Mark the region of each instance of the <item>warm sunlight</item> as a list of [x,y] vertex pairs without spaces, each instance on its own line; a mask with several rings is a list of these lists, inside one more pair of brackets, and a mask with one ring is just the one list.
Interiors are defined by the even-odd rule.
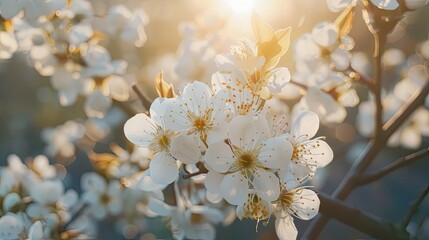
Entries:
[[250,13],[253,9],[255,5],[256,1],[257,0],[226,0],[226,1],[232,8],[235,12],[240,13]]

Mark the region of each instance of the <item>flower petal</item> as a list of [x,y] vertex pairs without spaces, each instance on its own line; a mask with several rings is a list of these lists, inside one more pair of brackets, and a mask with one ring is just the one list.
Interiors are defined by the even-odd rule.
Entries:
[[332,161],[333,157],[333,152],[331,148],[326,142],[321,140],[317,140],[316,142],[316,146],[315,148],[311,150],[311,153],[309,157],[311,157],[313,161],[317,164],[317,167],[323,167],[330,163]]
[[269,201],[273,201],[277,199],[279,195],[280,191],[279,180],[275,174],[271,172],[263,170],[261,170],[255,174],[253,174],[254,178],[252,182],[255,189],[259,196],[263,199]]
[[214,170],[218,172],[223,173],[227,172],[233,163],[234,161],[234,155],[229,145],[224,142],[216,142],[218,143],[210,144],[209,147],[206,152],[205,156],[205,160],[209,166],[213,168]]
[[199,116],[201,116],[206,110],[210,101],[212,93],[211,89],[205,84],[197,81],[190,84],[187,84],[184,89],[182,96],[182,101],[187,104],[188,108],[193,112]]
[[171,156],[165,153],[159,153],[151,160],[150,165],[150,173],[152,178],[156,183],[163,184],[167,184],[171,183],[177,179],[178,175],[178,168],[175,159]]
[[223,196],[228,203],[235,205],[239,205],[245,202],[247,199],[249,187],[248,184],[248,180],[241,173],[237,172],[232,174],[227,174],[224,178],[220,186],[220,191]]
[[290,217],[284,218],[277,218],[275,222],[275,227],[277,235],[277,237],[281,240],[293,240],[297,238],[298,232],[293,222],[293,218],[289,216]]
[[211,169],[209,169],[209,171],[207,174],[205,179],[204,180],[204,184],[208,191],[213,194],[218,194],[220,191],[220,186],[223,180],[224,176],[224,175],[217,172]]
[[194,164],[198,162],[201,155],[201,149],[199,148],[198,139],[193,135],[181,134],[172,140],[170,144],[170,153],[178,160],[186,164]]
[[155,128],[155,124],[145,113],[141,113],[135,115],[126,122],[124,126],[124,133],[128,140],[137,145],[141,147],[148,147],[154,137]]
[[317,195],[314,191],[307,189],[300,189],[294,194],[293,201],[293,205],[292,205],[294,213],[300,218],[304,220],[308,220],[314,218],[317,214],[319,210],[320,202],[320,201]]
[[269,134],[269,126],[267,121],[265,117],[261,115],[240,115],[235,117],[230,123],[229,130],[229,138],[232,144],[236,146],[241,147],[248,149],[252,146],[257,143]]
[[319,126],[319,118],[317,114],[313,112],[307,111],[305,111],[300,114],[296,119],[293,124],[292,129],[292,134],[297,137],[300,136],[305,135],[309,138],[311,138],[317,133]]
[[271,138],[263,142],[263,146],[259,155],[258,158],[262,164],[266,167],[274,169],[278,169],[287,167],[291,159],[293,152],[293,148],[292,144],[283,137],[274,137],[276,138]]

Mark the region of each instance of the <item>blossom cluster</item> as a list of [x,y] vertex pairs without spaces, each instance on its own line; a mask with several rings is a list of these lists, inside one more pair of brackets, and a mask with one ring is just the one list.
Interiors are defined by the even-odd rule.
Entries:
[[7,160],[9,166],[0,168],[0,197],[2,204],[0,223],[0,239],[29,239],[33,240],[52,239],[80,239],[86,236],[92,226],[86,219],[82,218],[80,222],[75,222],[68,226],[65,223],[69,221],[79,204],[79,198],[77,193],[73,190],[66,191],[62,181],[63,175],[54,165],[50,165],[47,158],[41,155],[30,160],[25,164],[15,155],[10,155]]
[[145,29],[148,19],[145,13],[142,9],[131,10],[122,4],[111,5],[103,12],[98,12],[95,8],[100,1],[75,0],[71,1],[61,0],[43,1],[39,4],[31,0],[17,1],[2,0],[0,4],[0,24],[1,28],[0,59],[9,59],[15,51],[27,53],[29,64],[43,76],[50,77],[52,87],[58,91],[59,100],[62,106],[69,106],[75,103],[80,95],[86,97],[84,108],[88,117],[102,118],[110,108],[113,101],[123,102],[130,99],[131,91],[131,82],[137,80],[128,70],[129,65],[133,63],[138,64],[135,48],[143,46],[147,39]]
[[149,114],[140,113],[125,122],[124,131],[126,136],[131,142],[150,151],[150,163],[140,180],[150,181],[162,187],[177,181],[181,170],[194,169],[205,170],[204,185],[207,190],[206,196],[209,201],[216,203],[223,199],[230,204],[237,206],[236,213],[239,218],[248,218],[260,221],[269,219],[272,214],[276,216],[276,227],[278,235],[281,239],[288,239],[297,235],[292,216],[304,219],[310,219],[318,213],[319,202],[316,193],[300,185],[313,176],[318,168],[326,166],[333,158],[332,150],[322,137],[315,137],[320,122],[317,114],[307,111],[302,112],[291,124],[283,114],[278,115],[271,110],[271,95],[280,92],[291,78],[288,69],[283,67],[276,68],[280,57],[287,51],[290,31],[289,27],[275,32],[260,16],[255,14],[252,19],[257,43],[247,39],[242,39],[232,46],[228,55],[217,55],[216,60],[219,71],[213,74],[211,86],[198,82],[189,83],[184,88],[180,96],[154,99]]

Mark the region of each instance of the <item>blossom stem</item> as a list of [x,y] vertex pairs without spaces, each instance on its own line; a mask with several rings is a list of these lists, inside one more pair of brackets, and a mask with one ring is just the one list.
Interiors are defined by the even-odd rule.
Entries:
[[186,175],[183,175],[183,179],[188,179],[195,176],[199,176],[197,175],[208,173],[208,169],[203,165],[205,164],[201,162],[197,162],[196,165],[199,170],[193,173],[190,173]]
[[382,178],[396,170],[409,165],[421,159],[429,153],[429,147],[416,152],[415,152],[406,156],[404,156],[392,163],[376,172],[366,175],[357,176],[356,179],[356,185],[362,186],[378,180]]
[[137,84],[133,84],[132,87],[132,88],[139,98],[142,103],[142,104],[146,110],[149,110],[151,105],[153,101]]
[[308,87],[304,84],[297,82],[293,80],[290,80],[289,82],[297,86],[306,91],[308,90]]
[[411,220],[413,216],[417,213],[419,205],[420,205],[429,193],[429,184],[421,193],[417,199],[416,200],[416,201],[411,204],[409,209],[407,213],[401,223],[401,225],[404,229],[407,227]]
[[357,208],[353,208],[338,200],[330,197],[320,192],[318,195],[321,202],[320,207],[320,212],[340,221],[341,222],[347,225],[363,232],[371,236],[381,239],[409,239],[409,233],[404,229],[389,222],[376,216],[371,215],[368,213],[363,212]]

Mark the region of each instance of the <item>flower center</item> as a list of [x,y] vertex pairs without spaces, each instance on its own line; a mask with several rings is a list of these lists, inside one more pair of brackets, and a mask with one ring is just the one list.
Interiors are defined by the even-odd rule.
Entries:
[[202,129],[206,127],[207,125],[205,120],[201,118],[197,118],[194,122],[194,127],[195,127],[201,130]]
[[256,195],[249,195],[248,199],[247,200],[243,205],[244,211],[243,217],[252,219],[257,220],[267,219],[270,216],[271,212],[267,204],[263,204],[265,203]]
[[241,168],[246,169],[247,169],[251,168],[254,164],[256,160],[256,158],[252,155],[254,154],[248,153],[243,153],[238,160],[238,164]]
[[204,216],[201,214],[196,213],[192,213],[190,218],[190,222],[194,224],[202,223],[204,219]]
[[159,146],[163,149],[168,149],[169,143],[170,145],[170,140],[168,136],[165,134],[162,135],[158,138],[158,142]]
[[293,201],[293,193],[288,191],[285,189],[283,189],[280,194],[279,199],[280,204],[285,208],[289,208],[292,205]]

